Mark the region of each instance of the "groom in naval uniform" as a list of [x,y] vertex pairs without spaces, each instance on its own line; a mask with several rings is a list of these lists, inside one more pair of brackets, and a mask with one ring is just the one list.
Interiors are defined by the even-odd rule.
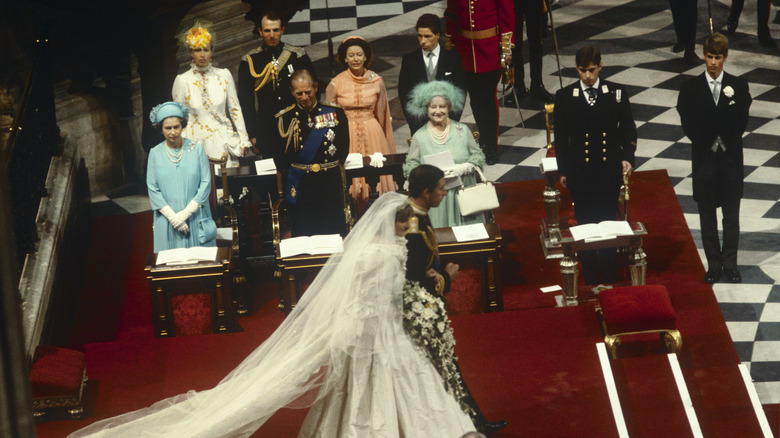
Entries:
[[[599,49],[593,46],[584,46],[575,55],[576,67],[580,80],[556,92],[554,115],[555,128],[554,133],[556,156],[562,185],[569,188],[574,204],[577,224],[597,223],[606,220],[615,220],[618,213],[618,197],[624,174],[629,176],[633,168],[637,138],[637,133],[628,96],[623,87],[617,84],[599,79],[602,63]],[[579,252],[585,283],[589,285],[617,283],[617,267],[616,250],[612,248]]]
[[[445,49],[439,42],[441,34],[441,22],[438,16],[428,13],[420,16],[415,27],[420,48],[403,56],[399,78],[398,89],[404,115],[409,125],[412,136],[427,123],[427,118],[419,119],[409,113],[406,108],[412,90],[417,84],[438,80],[448,81],[458,88],[465,96],[466,90],[464,73],[459,53]],[[460,121],[461,113],[450,112],[450,119]]]
[[295,71],[305,69],[313,73],[314,69],[311,61],[304,49],[280,42],[285,29],[280,17],[275,12],[265,12],[256,27],[263,40],[262,46],[246,54],[241,60],[238,71],[237,94],[243,113],[247,130],[254,152],[260,154],[265,158],[275,158],[265,143],[276,131],[274,116],[280,111],[294,104],[295,100],[290,92],[291,76]]
[[290,91],[297,102],[276,114],[275,141],[276,155],[280,157],[281,168],[289,168],[285,189],[285,197],[292,205],[292,236],[300,236],[323,234],[346,234],[346,224],[343,177],[341,168],[349,152],[350,140],[347,117],[341,108],[317,102],[318,85],[308,70],[298,70],[291,77]]
[[[414,210],[414,215],[410,220],[410,226],[406,235],[408,254],[406,266],[406,280],[417,282],[433,295],[443,298],[445,293],[449,292],[451,282],[457,278],[459,266],[450,262],[442,268],[439,261],[438,245],[432,224],[428,216],[428,210],[439,205],[447,193],[443,171],[434,166],[423,164],[412,170],[409,176],[409,202]],[[471,417],[479,431],[490,434],[504,428],[507,423],[503,420],[489,422],[479,408],[464,380],[462,384],[467,395],[466,402],[473,409],[474,413]]]
[[[742,137],[746,129],[752,100],[747,81],[722,71],[728,56],[728,39],[720,33],[714,33],[705,42],[703,48],[707,72],[683,82],[678,98],[677,107],[684,133],[692,142],[692,161],[693,195],[697,203],[699,212],[703,247],[708,265],[704,279],[708,284],[716,283],[723,275],[731,283],[741,283],[741,275],[737,269],[737,255],[740,229],[739,214],[744,179]],[[720,245],[716,211],[719,206],[723,210],[723,246]]]

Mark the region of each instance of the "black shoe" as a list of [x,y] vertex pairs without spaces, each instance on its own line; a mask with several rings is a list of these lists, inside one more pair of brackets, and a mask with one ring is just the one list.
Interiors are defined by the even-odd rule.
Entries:
[[504,420],[498,420],[500,421],[488,422],[483,424],[477,428],[480,432],[484,433],[488,436],[494,433],[499,431],[507,426],[507,422]]
[[674,53],[678,53],[684,50],[684,47],[682,43],[678,42],[673,46],[672,50]]
[[705,275],[704,278],[705,283],[712,284],[717,283],[720,279],[723,273],[722,268],[714,268],[708,270]]
[[733,18],[730,15],[727,21],[726,34],[734,34],[738,26],[738,19]]
[[485,150],[484,153],[485,153],[486,163],[488,165],[493,165],[497,164],[498,160],[498,156],[496,152],[490,151]]
[[777,45],[774,39],[768,34],[759,34],[758,36],[759,42],[762,47],[769,48],[775,48],[778,46]]
[[535,85],[532,85],[529,91],[532,97],[540,101],[547,103],[552,103],[554,100],[554,96],[548,92],[545,88],[543,84],[539,84]]
[[687,61],[693,63],[699,63],[701,60],[696,54],[693,50],[687,50],[684,55],[683,58]]
[[724,269],[723,273],[726,279],[731,283],[741,283],[742,281],[742,277],[740,273],[737,269]]

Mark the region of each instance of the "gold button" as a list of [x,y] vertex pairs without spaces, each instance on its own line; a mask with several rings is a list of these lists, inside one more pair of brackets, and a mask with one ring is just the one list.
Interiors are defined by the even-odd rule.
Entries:
[[607,161],[607,159],[608,158],[604,157],[603,156],[602,161]]
[[607,150],[606,149],[602,149],[602,152],[606,153]]
[[606,137],[606,132],[603,132],[602,135],[602,137]]
[[589,142],[587,140],[584,144],[585,146],[589,146]]
[[586,163],[589,162],[589,158],[586,157],[585,160]]
[[321,167],[319,163],[315,163],[311,165],[311,170],[316,173],[317,171],[318,173],[321,169]]
[[606,145],[606,141],[605,140],[602,142],[605,146]]
[[590,153],[589,152],[587,149],[583,152],[586,154]]
[[585,138],[589,138],[589,134],[587,133],[585,133]]

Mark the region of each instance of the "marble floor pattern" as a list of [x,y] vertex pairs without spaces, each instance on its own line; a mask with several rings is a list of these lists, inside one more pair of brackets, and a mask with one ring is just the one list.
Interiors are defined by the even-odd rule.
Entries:
[[[737,34],[730,36],[731,46],[725,70],[748,80],[753,100],[745,143],[745,196],[742,202],[739,265],[744,280],[742,284],[717,283],[713,288],[741,360],[748,365],[762,403],[780,403],[780,170],[780,51],[760,48],[756,37],[755,4],[747,1]],[[704,71],[703,63],[689,64],[670,51],[675,38],[667,0],[561,0],[553,11],[562,70],[559,77],[551,36],[545,39],[544,84],[551,93],[575,81],[573,53],[585,43],[599,45],[603,54],[602,77],[626,85],[639,131],[636,170],[667,169],[703,262],[697,208],[692,198],[689,141],[683,134],[675,107],[678,87],[683,80]],[[327,59],[328,16],[334,48],[345,36],[357,34],[370,40],[376,57],[371,68],[385,78],[394,119],[394,131],[398,152],[405,152],[409,130],[403,118],[396,92],[401,56],[417,47],[413,26],[418,16],[427,11],[441,16],[446,2],[395,0],[332,0],[326,13],[324,0],[311,0],[311,8],[297,14],[286,30],[285,41],[305,46],[322,78],[333,77]],[[541,178],[538,165],[545,152],[546,138],[541,104],[525,99],[518,108],[500,108],[500,163],[485,169],[489,179],[500,182]],[[95,214],[111,214],[149,210],[149,201],[143,194],[113,198],[98,196],[93,199]],[[712,1],[713,26],[717,31],[725,26],[729,1]],[[708,32],[706,3],[700,5],[697,41],[703,41]],[[770,13],[770,31],[780,38],[780,26],[771,23],[777,11]],[[468,104],[461,120],[475,127]]]

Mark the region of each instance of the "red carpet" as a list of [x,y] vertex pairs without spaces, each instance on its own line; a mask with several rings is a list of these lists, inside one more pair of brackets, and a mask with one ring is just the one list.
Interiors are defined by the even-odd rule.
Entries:
[[[506,418],[510,425],[497,437],[606,437],[617,436],[594,344],[602,339],[595,313],[590,305],[555,309],[552,295],[539,292],[539,287],[560,283],[557,261],[543,259],[538,237],[540,218],[544,216],[541,180],[503,184],[498,187],[503,206],[495,213],[503,232],[503,274],[506,312],[491,314],[464,314],[452,317],[463,374],[484,412],[492,419]],[[151,249],[148,214],[129,217],[96,217],[90,258],[79,308],[78,327],[73,328],[70,345],[84,345],[90,379],[91,416],[82,421],[54,421],[37,426],[38,437],[59,437],[94,421],[148,405],[155,401],[191,389],[200,390],[213,386],[273,331],[283,318],[275,303],[276,284],[266,285],[257,301],[263,305],[249,317],[239,319],[245,332],[160,339],[152,338],[148,285],[143,270],[146,255]],[[643,246],[648,256],[648,283],[665,284],[669,290],[684,343],[679,359],[705,437],[744,437],[761,436],[736,367],[739,361],[711,288],[701,281],[704,271],[665,171],[636,172],[632,189],[632,220],[644,222],[649,232]],[[613,360],[614,371],[631,436],[691,436],[677,395],[666,390],[671,380],[665,355]],[[282,409],[255,436],[294,437],[306,411]],[[469,313],[474,298],[465,287],[462,297],[449,299],[455,313]]]

